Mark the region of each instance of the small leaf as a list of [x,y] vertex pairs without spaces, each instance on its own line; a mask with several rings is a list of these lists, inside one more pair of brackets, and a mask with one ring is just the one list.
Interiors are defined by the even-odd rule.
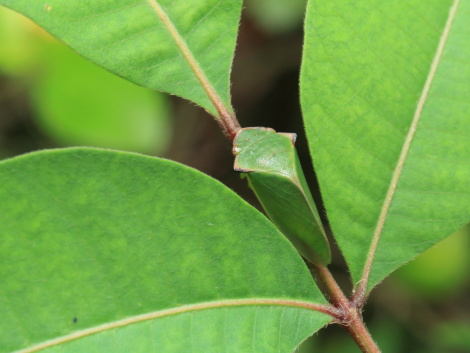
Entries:
[[68,0],[50,0],[46,1],[32,0],[0,0],[0,4],[4,5],[27,16],[82,55],[106,69],[140,85],[180,96],[198,104],[217,117],[221,108],[220,103],[230,108],[229,78],[241,8],[242,0],[200,0],[196,1],[144,0],[140,1],[128,0],[96,0],[92,1]]
[[290,244],[265,217],[220,183],[196,171],[173,162],[128,153],[83,148],[40,152],[0,162],[0,226],[2,230],[2,244],[0,248],[0,352],[86,352],[210,352],[291,352],[302,341],[329,321],[329,317],[311,309],[325,302],[304,263]]
[[311,151],[332,229],[350,268],[353,280],[370,289],[395,269],[463,226],[470,220],[469,182],[470,178],[470,107],[468,100],[470,91],[470,0],[436,0],[412,2],[403,0],[383,1],[324,1],[310,0],[306,21],[306,38],[301,79],[302,105]]
[[294,146],[296,135],[287,133],[277,133],[271,128],[245,128],[240,131],[234,140],[235,170],[246,173],[249,183],[271,220],[294,245],[302,256],[317,265],[325,265],[330,263],[331,259],[330,247],[323,228],[319,215],[307,184]]

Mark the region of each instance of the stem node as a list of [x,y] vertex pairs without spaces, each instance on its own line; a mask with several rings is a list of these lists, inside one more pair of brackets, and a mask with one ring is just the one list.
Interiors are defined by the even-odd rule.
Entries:
[[[346,329],[357,344],[364,353],[380,353],[380,350],[372,338],[363,320],[361,310],[364,303],[362,295],[356,296],[354,295],[352,299],[348,300],[328,269],[328,267],[313,265],[313,268],[326,293],[330,296],[330,301],[338,310],[339,314],[336,318],[335,323],[338,323]],[[361,299],[356,303],[355,298]]]

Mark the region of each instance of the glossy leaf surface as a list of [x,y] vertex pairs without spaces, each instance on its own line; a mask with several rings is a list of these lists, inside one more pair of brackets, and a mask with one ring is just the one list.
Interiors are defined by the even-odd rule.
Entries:
[[470,40],[470,0],[438,0],[411,2],[402,0],[384,1],[324,1],[310,0],[306,21],[306,37],[301,78],[301,99],[310,147],[332,229],[350,267],[354,283],[370,276],[369,289],[398,267],[467,223],[470,218],[470,122]]
[[311,305],[324,302],[303,261],[290,244],[265,217],[220,183],[196,171],[173,162],[133,154],[92,149],[70,149],[34,153],[0,163],[0,181],[2,244],[0,248],[0,352],[162,352],[290,352],[304,339],[329,321],[329,316],[311,310]]
[[317,210],[304,176],[294,144],[297,135],[289,133],[276,133],[272,128],[243,128],[235,138],[233,151],[236,156],[234,166],[235,170],[246,173],[249,183],[271,220],[294,245],[301,254],[312,263],[319,265],[329,264],[331,260],[330,248]]
[[202,0],[194,2],[179,0],[96,0],[92,1],[70,0],[51,0],[46,2],[37,0],[1,0],[0,4],[4,5],[27,16],[82,55],[108,70],[143,86],[163,91],[189,99],[203,107],[217,117],[217,111],[208,95],[208,91],[220,97],[226,107],[230,107],[229,78],[241,7],[241,0]]

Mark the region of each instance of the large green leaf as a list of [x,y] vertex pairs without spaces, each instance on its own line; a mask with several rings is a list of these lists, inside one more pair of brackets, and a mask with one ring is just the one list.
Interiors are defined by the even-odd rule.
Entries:
[[196,171],[173,162],[128,153],[83,148],[40,152],[0,162],[1,229],[0,266],[0,352],[32,352],[43,349],[49,352],[290,352],[304,339],[329,321],[329,316],[312,310],[316,303],[325,303],[305,265],[292,246],[265,217],[220,183]]
[[121,76],[141,85],[173,94],[192,100],[216,116],[222,107],[214,107],[214,99],[217,95],[226,107],[230,107],[229,78],[242,0],[200,0],[196,1],[170,0],[95,0],[91,1],[75,0],[50,0],[46,1],[32,0],[0,0],[0,4],[7,6],[27,16],[80,53],[99,65]]
[[369,289],[398,267],[467,223],[470,218],[470,107],[468,100],[470,93],[470,0],[390,1],[365,0],[353,1],[326,1],[310,0],[306,21],[306,39],[301,80],[303,112],[312,155],[332,229],[349,265],[354,282],[366,279],[370,273]]

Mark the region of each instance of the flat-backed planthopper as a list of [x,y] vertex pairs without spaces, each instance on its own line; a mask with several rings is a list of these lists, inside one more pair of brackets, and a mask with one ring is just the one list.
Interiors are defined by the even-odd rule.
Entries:
[[290,241],[304,258],[316,265],[328,265],[331,261],[331,255],[330,246],[328,241],[316,207],[304,176],[295,147],[296,134],[290,133],[277,133],[273,129],[261,127],[251,127],[240,130],[233,142],[233,151],[235,158],[234,169],[247,177],[250,186],[256,195],[268,216],[277,227]]

